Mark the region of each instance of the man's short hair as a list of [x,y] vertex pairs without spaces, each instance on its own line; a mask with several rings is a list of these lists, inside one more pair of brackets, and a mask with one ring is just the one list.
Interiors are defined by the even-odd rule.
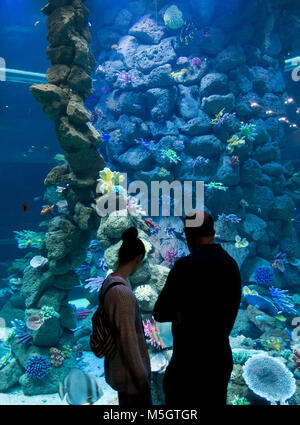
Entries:
[[213,218],[210,214],[205,211],[203,213],[204,219],[202,225],[196,227],[188,226],[187,228],[186,224],[187,220],[191,220],[196,219],[196,212],[192,215],[187,215],[184,220],[186,235],[189,237],[194,238],[212,236],[215,234],[214,227],[214,222]]

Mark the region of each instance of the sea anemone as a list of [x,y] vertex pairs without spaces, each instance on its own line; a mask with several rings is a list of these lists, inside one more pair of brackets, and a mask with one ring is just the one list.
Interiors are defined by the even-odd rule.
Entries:
[[150,297],[152,290],[151,286],[149,285],[141,285],[137,287],[134,292],[136,297],[139,301],[150,301]]

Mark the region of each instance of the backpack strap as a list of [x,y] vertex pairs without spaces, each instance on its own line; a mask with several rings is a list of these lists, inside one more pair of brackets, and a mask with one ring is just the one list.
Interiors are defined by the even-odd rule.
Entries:
[[126,285],[122,282],[120,281],[116,281],[111,284],[109,285],[108,286],[104,292],[104,294],[101,290],[100,297],[100,303],[103,307],[104,298],[106,294],[109,290],[110,289],[114,287],[114,286],[121,285]]

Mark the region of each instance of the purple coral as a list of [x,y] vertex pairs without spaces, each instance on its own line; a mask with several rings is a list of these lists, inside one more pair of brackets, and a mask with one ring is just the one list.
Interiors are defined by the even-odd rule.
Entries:
[[89,290],[90,293],[95,292],[99,292],[102,286],[103,282],[105,278],[104,277],[96,276],[98,277],[86,279],[85,282],[89,282],[85,285],[84,284],[84,288],[89,289]]
[[225,113],[224,115],[217,120],[216,125],[218,126],[222,125],[226,122],[235,117],[236,113]]
[[207,159],[201,156],[198,156],[194,159],[192,159],[188,161],[188,165],[192,167],[193,169],[198,168],[205,164],[207,164],[209,163],[209,159]]
[[220,214],[222,215],[218,215],[218,219],[221,221],[229,222],[234,223],[238,223],[242,220],[237,215],[233,214],[226,215],[225,213]]
[[117,71],[117,80],[123,83],[123,84],[127,84],[131,82],[132,81],[130,76],[129,73],[123,70],[124,71]]
[[174,265],[175,261],[179,258],[184,254],[183,250],[180,249],[176,250],[168,249],[170,250],[167,250],[164,257],[164,261],[167,267],[171,266],[169,265]]
[[92,310],[83,308],[80,308],[76,310],[76,314],[77,320],[82,320],[89,316],[92,312]]
[[184,143],[185,142],[181,140],[177,140],[173,142],[173,148],[178,151],[183,151],[185,146]]

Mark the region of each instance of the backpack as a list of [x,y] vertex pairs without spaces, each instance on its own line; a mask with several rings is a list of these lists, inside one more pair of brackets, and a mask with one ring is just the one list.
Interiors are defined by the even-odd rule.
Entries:
[[104,308],[104,297],[108,290],[117,285],[124,285],[124,283],[119,281],[115,281],[106,288],[105,292],[101,290],[99,299],[100,303],[96,311],[92,317],[92,333],[90,337],[90,347],[93,353],[99,358],[101,358],[105,356],[109,357],[115,352],[116,346],[111,329],[109,325],[108,320]]

